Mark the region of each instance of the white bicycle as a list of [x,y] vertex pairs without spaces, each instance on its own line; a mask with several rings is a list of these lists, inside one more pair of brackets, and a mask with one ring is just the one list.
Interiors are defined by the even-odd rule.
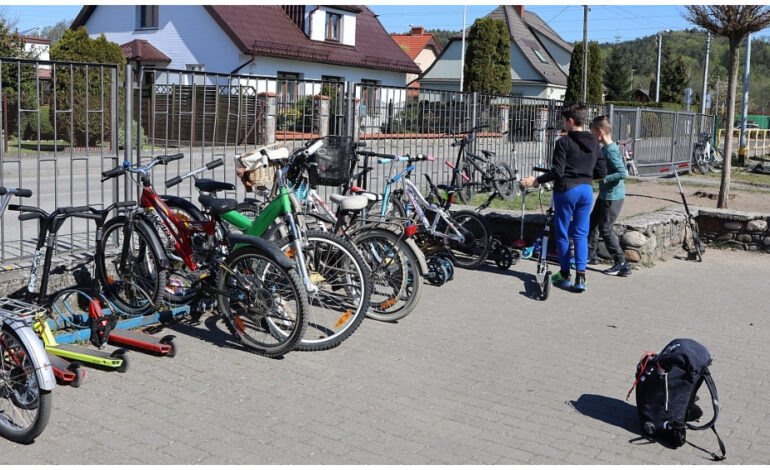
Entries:
[[693,155],[694,168],[702,174],[706,174],[710,170],[716,173],[720,172],[723,166],[723,156],[722,151],[716,148],[711,145],[711,133],[704,132],[699,135],[699,139],[695,144]]

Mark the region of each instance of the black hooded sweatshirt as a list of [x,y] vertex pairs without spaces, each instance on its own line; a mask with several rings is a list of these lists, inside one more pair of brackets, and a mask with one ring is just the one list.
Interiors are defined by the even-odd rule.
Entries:
[[570,131],[567,136],[562,137],[557,140],[554,148],[551,167],[548,172],[541,174],[537,179],[538,184],[554,181],[554,190],[558,192],[564,192],[581,184],[591,184],[593,179],[603,179],[606,175],[606,163],[601,150],[593,134],[587,131]]

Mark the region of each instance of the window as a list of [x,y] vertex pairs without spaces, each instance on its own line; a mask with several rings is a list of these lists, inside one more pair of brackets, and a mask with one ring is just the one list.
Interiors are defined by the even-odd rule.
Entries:
[[540,61],[544,63],[548,63],[548,61],[544,56],[539,48],[532,48],[533,51]]
[[205,70],[205,65],[201,64],[186,64],[186,70],[190,71],[199,72],[204,72]]
[[144,5],[138,7],[139,11],[139,19],[138,23],[140,28],[158,28],[158,18],[159,6],[155,5]]
[[361,103],[365,106],[366,115],[373,115],[377,114],[378,94],[378,88],[379,82],[375,80],[361,79],[362,91]]
[[296,101],[299,86],[298,81],[300,77],[298,73],[281,72],[277,72],[277,88],[279,105],[285,106],[294,104]]
[[340,41],[340,35],[341,15],[333,13],[327,13],[326,18],[326,40],[335,41]]

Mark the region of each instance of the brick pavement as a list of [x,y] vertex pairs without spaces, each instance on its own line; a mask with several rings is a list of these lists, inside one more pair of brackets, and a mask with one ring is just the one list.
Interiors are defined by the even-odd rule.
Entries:
[[[163,331],[176,330],[179,353],[173,360],[132,353],[130,370],[124,374],[90,369],[81,388],[56,387],[50,425],[32,446],[21,446],[0,439],[0,462],[7,464],[472,464],[594,464],[704,464],[707,456],[690,445],[674,450],[633,440],[639,436],[633,397],[624,402],[640,354],[647,349],[659,350],[675,336],[689,336],[706,344],[715,360],[712,370],[723,404],[717,427],[726,444],[729,463],[767,464],[770,460],[768,395],[770,338],[766,303],[770,295],[770,259],[767,255],[709,250],[702,264],[675,259],[637,270],[626,280],[589,272],[589,291],[582,295],[554,289],[548,302],[527,298],[536,263],[524,260],[503,275],[495,267],[476,272],[458,270],[454,281],[443,287],[427,286],[417,311],[395,325],[367,320],[353,336],[335,350],[313,353],[292,353],[275,361],[241,351],[215,316],[204,316],[200,325],[178,324]],[[687,434],[694,444],[716,451],[714,435],[706,431]]]

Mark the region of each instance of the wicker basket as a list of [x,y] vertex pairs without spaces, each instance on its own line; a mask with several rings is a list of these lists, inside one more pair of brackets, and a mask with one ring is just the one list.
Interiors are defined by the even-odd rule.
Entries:
[[[280,163],[273,162],[269,162],[267,166],[261,166],[255,169],[246,169],[243,173],[243,181],[247,181],[254,187],[261,190],[271,188],[275,179],[276,169],[280,167]],[[241,154],[238,158],[238,163],[243,167],[249,167],[244,163],[243,159],[254,155],[259,155],[262,149],[272,149],[283,144],[277,143],[270,145],[259,147],[251,151]]]

